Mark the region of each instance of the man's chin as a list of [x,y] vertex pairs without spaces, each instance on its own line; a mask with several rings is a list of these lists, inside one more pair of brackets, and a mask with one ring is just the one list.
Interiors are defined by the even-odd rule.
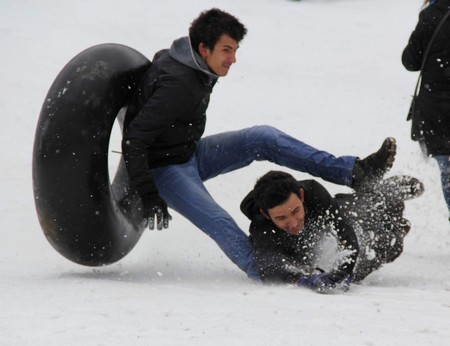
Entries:
[[298,236],[301,230],[299,229],[287,229],[289,230],[285,230],[288,234],[296,236]]
[[230,69],[231,68],[226,68],[224,67],[219,75],[221,77],[223,77],[227,75]]

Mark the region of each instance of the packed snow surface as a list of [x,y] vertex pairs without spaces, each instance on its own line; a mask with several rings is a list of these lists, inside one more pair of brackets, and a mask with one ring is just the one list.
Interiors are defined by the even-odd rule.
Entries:
[[[450,225],[440,186],[439,172],[435,162],[422,157],[419,148],[409,137],[410,123],[405,121],[417,74],[405,71],[399,58],[416,23],[422,1],[392,0],[210,0],[62,1],[0,0],[0,76],[0,99],[3,111],[0,140],[2,153],[0,220],[0,345],[371,345],[448,345],[450,337]],[[48,90],[58,73],[73,56],[93,45],[112,42],[130,46],[151,58],[157,50],[168,47],[174,39],[185,35],[192,20],[202,11],[217,6],[242,19],[249,30],[238,51],[238,60],[227,76],[216,85],[208,112],[206,135],[261,124],[273,125],[314,146],[338,155],[356,155],[363,157],[377,150],[386,136],[394,136],[398,143],[397,160],[390,174],[410,174],[423,180],[426,190],[423,196],[407,203],[405,215],[413,223],[402,256],[344,294],[320,295],[303,288],[284,286],[266,286],[249,281],[221,252],[214,242],[176,213],[169,229],[161,232],[147,230],[131,253],[116,264],[95,268],[81,266],[67,260],[53,249],[44,236],[37,218],[32,190],[32,150],[37,120]],[[246,231],[249,223],[239,211],[239,203],[260,175],[278,166],[268,163],[254,163],[249,167],[206,182],[210,192],[236,219]],[[351,191],[346,187],[324,183],[333,193]],[[111,150],[120,150],[120,135],[112,137]],[[118,155],[111,152],[110,167],[114,171]],[[307,174],[292,172],[298,179],[309,178]]]

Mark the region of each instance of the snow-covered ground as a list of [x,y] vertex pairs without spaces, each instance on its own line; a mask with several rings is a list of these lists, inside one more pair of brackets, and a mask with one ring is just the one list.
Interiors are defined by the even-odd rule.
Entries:
[[[227,0],[204,0],[64,1],[0,0],[0,102],[2,106],[1,144],[0,261],[0,345],[410,345],[448,345],[450,337],[450,227],[440,187],[437,165],[432,160],[424,161],[416,144],[409,140],[409,124],[405,119],[417,75],[402,69],[400,55],[416,23],[421,1],[401,0]],[[34,134],[39,112],[49,87],[60,70],[74,55],[93,45],[109,42],[126,44],[151,57],[156,50],[170,46],[173,39],[186,35],[189,24],[201,11],[212,7],[219,7],[238,16],[250,30],[239,51],[237,64],[215,87],[208,115],[207,134],[259,124],[273,125],[313,145],[338,155],[353,154],[363,157],[376,150],[386,136],[395,136],[398,142],[398,157],[392,173],[413,174],[424,181],[427,190],[422,197],[407,204],[406,214],[413,224],[403,255],[342,295],[320,295],[301,288],[258,285],[249,281],[219,250],[213,242],[180,216],[175,215],[170,229],[162,232],[146,231],[134,250],[119,263],[99,268],[85,267],[69,262],[53,249],[43,235],[35,211],[32,190],[31,165]],[[260,174],[277,166],[265,163],[257,163],[206,183],[212,194],[236,219],[245,230],[249,224],[237,206]],[[350,191],[346,188],[325,183],[332,192]],[[119,138],[113,138],[112,146],[120,149]]]

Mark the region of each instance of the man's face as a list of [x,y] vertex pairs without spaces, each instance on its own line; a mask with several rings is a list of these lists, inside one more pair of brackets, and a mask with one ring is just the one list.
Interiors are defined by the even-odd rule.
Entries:
[[212,71],[219,76],[226,76],[228,72],[231,65],[236,62],[236,52],[240,45],[233,39],[229,35],[223,34],[213,48],[213,49],[206,48],[201,42],[199,46],[199,51],[201,55],[211,70]]
[[291,193],[287,201],[271,209],[268,209],[268,216],[277,227],[292,235],[299,235],[304,228],[304,224],[305,214],[303,203],[296,193]]

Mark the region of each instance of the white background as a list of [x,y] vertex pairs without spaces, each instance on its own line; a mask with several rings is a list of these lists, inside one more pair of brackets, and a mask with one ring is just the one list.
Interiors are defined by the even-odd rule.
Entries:
[[[410,125],[405,119],[417,74],[405,71],[400,61],[401,53],[416,23],[421,0],[305,0],[298,2],[283,0],[216,0],[64,1],[0,0],[0,102],[2,107],[0,133],[1,162],[0,241],[0,345],[260,345],[446,345],[450,337],[450,229],[436,162],[422,158],[416,143],[409,140]],[[146,231],[134,250],[119,263],[99,268],[85,267],[69,262],[53,249],[43,235],[35,212],[32,189],[32,150],[37,119],[49,87],[61,69],[73,56],[93,45],[110,42],[128,45],[151,58],[157,50],[168,47],[174,39],[185,35],[192,20],[202,11],[217,6],[242,19],[249,31],[239,50],[237,63],[215,87],[208,113],[207,134],[261,124],[273,125],[310,144],[338,155],[352,154],[364,157],[378,149],[384,137],[395,136],[398,142],[397,160],[391,173],[410,174],[423,179],[427,191],[421,198],[407,203],[406,216],[414,224],[405,242],[405,251],[397,261],[382,268],[345,294],[323,296],[298,287],[260,285],[251,282],[226,258],[212,241],[176,213],[170,229],[162,232]],[[245,231],[249,225],[237,206],[259,176],[276,166],[266,163],[255,163],[249,167],[217,178],[206,184],[212,194],[235,218]],[[325,183],[332,192],[346,192],[348,188]],[[119,138],[112,138],[112,149],[120,150]],[[294,173],[298,179],[309,178],[303,173]]]

